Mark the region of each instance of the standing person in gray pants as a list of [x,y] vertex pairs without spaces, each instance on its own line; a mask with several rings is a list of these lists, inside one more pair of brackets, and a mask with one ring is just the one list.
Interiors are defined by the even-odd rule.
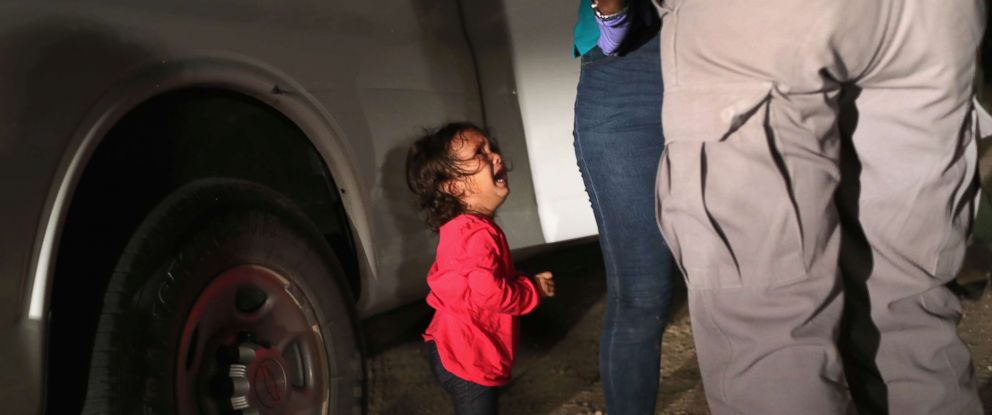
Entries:
[[860,414],[982,414],[969,353],[955,331],[961,314],[959,301],[945,286],[959,269],[976,205],[976,121],[972,98],[976,51],[986,22],[983,0],[764,0],[657,0],[662,19],[661,60],[664,83],[663,125],[667,143],[659,165],[657,188],[659,225],[687,279],[691,320],[709,408],[716,414],[840,414],[851,410],[845,378]]

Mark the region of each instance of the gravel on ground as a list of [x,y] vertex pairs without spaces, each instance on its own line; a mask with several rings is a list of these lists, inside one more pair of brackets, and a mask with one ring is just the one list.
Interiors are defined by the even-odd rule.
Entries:
[[[520,351],[512,381],[504,390],[500,400],[502,414],[547,414],[551,415],[606,414],[597,368],[598,339],[605,308],[605,291],[602,259],[595,239],[586,239],[516,256],[519,268],[532,271],[551,269],[555,274],[557,295],[522,320]],[[369,413],[373,415],[417,415],[451,414],[451,403],[434,380],[424,357],[419,334],[429,321],[431,310],[421,302],[365,321],[364,327],[369,353]],[[665,333],[662,350],[662,386],[658,395],[658,414],[708,414],[698,369],[684,297],[684,291],[680,291],[673,305],[672,317]],[[964,274],[974,299],[965,301],[959,333],[971,350],[980,391],[987,413],[992,413],[992,290],[975,290],[976,285],[988,280],[990,267],[980,267]]]

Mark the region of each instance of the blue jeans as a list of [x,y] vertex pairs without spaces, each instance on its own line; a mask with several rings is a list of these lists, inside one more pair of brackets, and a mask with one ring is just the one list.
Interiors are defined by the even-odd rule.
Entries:
[[671,297],[674,260],[656,224],[654,196],[657,165],[664,146],[660,117],[663,91],[658,49],[658,37],[623,57],[604,56],[598,47],[584,54],[575,108],[574,144],[578,162],[597,222],[606,271],[608,306],[600,342],[600,374],[609,414],[654,414],[659,381],[661,337],[665,326]]
[[427,355],[433,374],[444,390],[448,393],[452,400],[455,415],[496,415],[498,411],[498,400],[499,388],[485,386],[460,378],[446,370],[441,363],[435,342],[431,341],[426,343]]

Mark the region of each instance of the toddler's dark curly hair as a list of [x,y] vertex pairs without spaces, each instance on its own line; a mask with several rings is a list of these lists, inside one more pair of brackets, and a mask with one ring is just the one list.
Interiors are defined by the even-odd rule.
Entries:
[[476,130],[486,137],[492,152],[499,153],[498,144],[485,130],[470,122],[452,122],[435,129],[429,130],[412,144],[406,157],[406,176],[408,186],[417,197],[417,205],[429,227],[436,232],[446,222],[468,210],[458,196],[445,192],[444,185],[451,180],[455,180],[477,173],[473,171],[466,171],[460,168],[457,159],[451,155],[451,146],[454,141],[461,138],[462,132]]

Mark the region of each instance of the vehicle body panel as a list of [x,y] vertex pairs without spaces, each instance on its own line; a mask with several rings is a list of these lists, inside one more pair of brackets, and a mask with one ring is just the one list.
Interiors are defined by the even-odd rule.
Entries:
[[543,233],[547,242],[557,242],[596,234],[597,230],[589,200],[578,172],[572,137],[575,94],[579,75],[579,61],[572,56],[572,29],[575,19],[575,1],[551,1],[537,2],[517,0],[503,1],[507,18],[506,25],[513,51],[510,61],[512,66],[534,184],[535,196]]
[[[562,183],[582,190],[571,147],[571,118],[557,104],[555,112],[521,113],[521,109],[562,101],[570,109],[578,63],[569,59],[569,45],[535,40],[563,27],[537,26],[521,0],[481,6],[473,2],[417,0],[406,3],[295,1],[247,4],[235,1],[166,3],[119,1],[93,2],[0,3],[0,169],[0,332],[7,340],[1,348],[8,370],[0,372],[1,398],[13,404],[13,413],[31,413],[41,407],[47,300],[63,223],[76,184],[103,136],[135,106],[156,95],[180,88],[204,86],[226,89],[258,99],[285,115],[312,140],[338,186],[358,246],[362,288],[357,308],[364,317],[422,297],[426,288],[422,277],[433,258],[435,237],[419,220],[402,173],[407,146],[423,128],[454,120],[468,120],[491,127],[517,168],[510,176],[514,194],[501,210],[499,220],[516,248],[588,234],[591,212],[574,233],[558,220],[551,229],[541,219],[555,217],[537,206],[553,200],[566,220],[574,209],[588,209],[588,202],[546,190],[542,199],[534,197],[538,188],[554,189]],[[515,63],[542,50],[547,47],[569,70],[531,78],[525,73],[538,68]],[[539,7],[556,10],[558,24],[572,17],[572,2],[560,0]],[[544,81],[562,74],[572,77],[547,86],[558,91],[542,91]],[[531,182],[532,172],[542,172],[560,182]],[[536,145],[530,133],[538,140],[554,140],[555,146]],[[550,152],[534,162],[527,152]],[[527,84],[526,93],[518,95],[519,84]]]

